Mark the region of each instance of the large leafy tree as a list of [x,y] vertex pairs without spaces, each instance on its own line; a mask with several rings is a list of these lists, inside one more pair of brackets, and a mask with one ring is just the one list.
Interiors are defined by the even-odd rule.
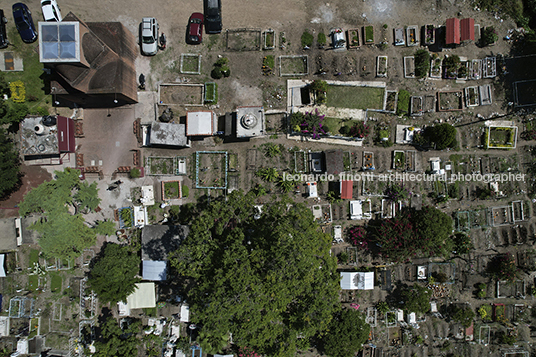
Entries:
[[137,321],[129,324],[125,329],[121,329],[117,320],[110,316],[100,327],[101,334],[96,340],[94,345],[97,351],[92,356],[99,357],[130,357],[138,355],[138,347],[140,342],[136,336],[140,331],[141,327],[141,322]]
[[324,352],[329,356],[334,357],[340,357],[353,356],[361,349],[363,344],[367,341],[370,331],[370,325],[366,323],[362,313],[353,309],[342,309],[331,322],[327,332],[321,341]]
[[231,331],[235,345],[254,349],[257,353],[285,356],[294,356],[299,338],[307,340],[326,329],[338,304],[339,282],[335,258],[330,256],[331,238],[322,232],[314,221],[310,209],[302,205],[291,205],[288,199],[268,204],[263,207],[261,218],[254,219],[253,194],[234,191],[226,201],[213,201],[191,223],[189,235],[177,251],[171,255],[170,262],[179,274],[193,282],[188,292],[188,299],[194,322],[201,325],[201,332],[215,340],[223,339]]
[[13,191],[17,187],[20,182],[20,163],[18,154],[12,142],[7,136],[3,129],[0,128],[0,197],[4,197]]
[[116,303],[120,301],[126,301],[126,298],[136,290],[136,284],[142,280],[136,277],[139,271],[141,260],[137,255],[133,254],[132,250],[127,247],[116,244],[107,244],[94,264],[89,272],[88,285],[97,295],[101,301]]
[[412,287],[406,287],[402,289],[400,296],[401,300],[398,302],[402,303],[403,307],[406,312],[412,312],[427,313],[430,309],[430,300],[432,295],[432,291],[425,287],[415,283]]
[[442,150],[448,148],[452,148],[456,147],[457,143],[456,136],[456,128],[448,123],[443,123],[438,125],[433,126],[425,128],[425,135],[430,141],[434,143],[437,150]]
[[88,209],[95,207],[100,203],[95,185],[82,184],[79,178],[79,170],[66,169],[62,172],[55,171],[56,179],[43,183],[30,191],[19,205],[19,214],[23,216],[33,213],[43,214],[42,219],[30,227],[41,233],[39,243],[45,255],[50,257],[70,259],[78,257],[84,249],[91,247],[96,241],[96,231],[88,226],[80,214],[70,215],[68,207],[74,202]]
[[424,207],[420,210],[408,209],[403,210],[393,218],[381,221],[377,226],[373,225],[369,226],[369,233],[366,238],[371,239],[382,256],[392,261],[402,261],[415,256],[442,256],[447,257],[453,249],[453,243],[451,238],[452,230],[452,221],[451,217],[439,210],[433,207]]

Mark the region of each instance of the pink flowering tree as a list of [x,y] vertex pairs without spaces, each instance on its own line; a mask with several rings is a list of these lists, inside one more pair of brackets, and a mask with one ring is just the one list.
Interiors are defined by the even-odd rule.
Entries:
[[368,251],[368,245],[367,232],[364,226],[355,226],[348,229],[348,239],[351,244],[366,251],[367,249]]
[[360,121],[352,127],[351,128],[349,134],[352,137],[363,138],[367,137],[370,133],[371,131],[370,126],[361,121]]
[[323,128],[323,120],[326,115],[320,115],[317,109],[313,112],[307,112],[303,117],[303,121],[300,125],[301,133],[308,134],[312,134],[313,139],[317,139],[320,138],[320,134],[326,134],[326,132]]
[[262,357],[252,349],[246,346],[242,347],[240,347],[238,353],[238,357]]

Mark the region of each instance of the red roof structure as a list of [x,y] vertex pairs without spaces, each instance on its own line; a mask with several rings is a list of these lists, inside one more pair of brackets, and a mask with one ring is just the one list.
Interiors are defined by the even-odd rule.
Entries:
[[60,152],[75,152],[74,122],[73,119],[61,116],[57,116],[57,126],[58,146]]
[[349,180],[342,180],[340,184],[341,199],[352,199],[353,197],[353,181]]
[[[460,23],[459,19],[455,18],[450,18],[446,20],[446,43],[447,45],[452,44],[460,44]],[[474,30],[473,32],[473,38],[474,36]]]
[[475,40],[474,29],[474,19],[472,18],[465,18],[460,21],[460,25],[461,33],[460,37],[461,41],[466,41],[470,40],[473,41]]

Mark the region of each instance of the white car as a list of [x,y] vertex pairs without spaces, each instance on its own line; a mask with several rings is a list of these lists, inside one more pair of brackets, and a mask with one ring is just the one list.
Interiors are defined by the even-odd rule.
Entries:
[[145,17],[142,19],[141,30],[141,50],[142,54],[146,55],[151,56],[156,54],[158,50],[158,36],[159,26],[155,17]]
[[48,22],[58,22],[62,21],[62,18],[59,6],[58,5],[56,0],[41,0],[41,4],[43,16],[44,20]]

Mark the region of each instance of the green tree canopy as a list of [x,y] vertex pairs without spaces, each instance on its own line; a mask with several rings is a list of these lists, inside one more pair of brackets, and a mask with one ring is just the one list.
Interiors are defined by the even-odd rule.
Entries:
[[111,317],[109,317],[100,327],[101,334],[96,340],[94,345],[97,351],[92,356],[99,357],[130,357],[138,355],[138,347],[140,342],[136,335],[140,332],[141,326],[141,322],[137,321],[131,323],[123,330],[119,325],[118,321]]
[[452,318],[456,321],[462,324],[463,327],[466,328],[470,327],[472,323],[475,316],[475,312],[473,310],[470,306],[460,307],[462,306],[456,306],[452,308]]
[[457,143],[456,136],[456,128],[448,123],[443,123],[441,124],[426,128],[424,133],[427,138],[433,143],[434,143],[437,150],[442,150],[448,148],[452,148],[456,147]]
[[416,51],[414,55],[415,61],[415,73],[416,77],[421,78],[423,78],[427,76],[430,70],[430,55],[428,51],[424,49],[421,49]]
[[366,323],[362,313],[353,309],[342,309],[331,322],[327,332],[322,339],[323,350],[328,356],[335,357],[342,357],[353,356],[361,349],[363,344],[367,341],[370,331],[370,325]]
[[406,312],[427,313],[430,309],[430,300],[432,295],[432,291],[425,287],[415,283],[412,287],[407,287],[403,289],[400,295],[401,301],[399,301],[403,304],[403,308]]
[[43,214],[43,218],[29,228],[39,231],[42,236],[39,240],[39,244],[46,256],[57,258],[73,259],[81,255],[83,250],[95,244],[96,240],[96,232],[88,226],[80,214],[74,215],[69,214],[68,205],[73,204],[73,194],[75,200],[82,202],[83,206],[90,208],[100,203],[97,193],[96,185],[88,185],[79,181],[79,170],[66,169],[62,172],[55,171],[56,179],[43,183],[30,191],[19,205],[19,214],[23,216],[33,213]]
[[98,196],[97,181],[90,184],[86,182],[81,182],[78,186],[78,191],[75,193],[74,198],[78,203],[81,210],[88,211],[94,211],[98,206],[101,200]]
[[377,249],[380,254],[386,258],[395,262],[405,260],[414,256],[439,256],[448,257],[452,251],[453,245],[451,237],[452,229],[452,221],[451,217],[439,210],[433,207],[424,207],[420,210],[416,210],[408,208],[404,209],[393,218],[380,221],[379,225],[369,225],[368,230],[367,239],[373,243],[373,249]]
[[136,289],[135,285],[142,280],[136,277],[139,272],[141,260],[137,255],[133,254],[131,250],[127,247],[116,244],[107,244],[94,264],[89,272],[88,285],[97,295],[101,301],[106,302],[116,303],[120,301],[126,301],[127,296],[133,293]]
[[191,223],[189,235],[177,251],[170,256],[170,263],[182,277],[194,282],[190,286],[187,297],[194,322],[202,326],[201,332],[216,339],[232,333],[234,343],[241,347],[253,348],[257,353],[294,357],[299,337],[306,340],[326,329],[338,304],[339,284],[335,258],[330,255],[331,238],[322,232],[314,221],[310,209],[300,204],[291,205],[289,199],[264,205],[261,217],[254,218],[253,193],[244,194],[235,190],[226,201],[212,201]]
[[11,140],[7,136],[3,129],[0,128],[0,197],[4,197],[11,193],[20,183],[20,163],[19,156]]

